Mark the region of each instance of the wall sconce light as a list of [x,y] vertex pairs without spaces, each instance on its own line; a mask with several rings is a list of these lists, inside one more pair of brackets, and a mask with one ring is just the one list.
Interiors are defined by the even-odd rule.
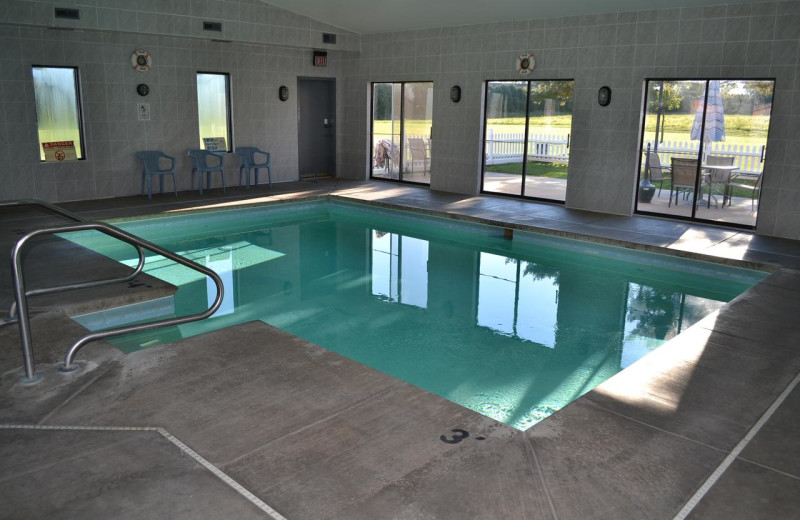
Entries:
[[611,90],[608,86],[604,86],[599,89],[598,94],[598,102],[600,106],[606,106],[610,104],[611,100]]
[[457,85],[456,85],[451,88],[450,93],[450,98],[452,102],[457,103],[460,101],[461,97],[461,87]]
[[279,87],[279,99],[282,101],[287,101],[289,97],[289,91],[288,87],[284,86],[280,86],[282,87]]

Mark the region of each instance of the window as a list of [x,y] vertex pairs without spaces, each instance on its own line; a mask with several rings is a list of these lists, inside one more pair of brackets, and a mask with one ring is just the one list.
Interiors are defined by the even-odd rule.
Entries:
[[428,303],[428,272],[427,268],[429,253],[429,245],[428,241],[407,236],[373,230],[370,236],[372,244],[371,258],[372,288],[372,294],[387,302],[395,302],[415,306],[421,308],[426,308]]
[[217,152],[226,152],[233,149],[231,141],[232,132],[230,102],[230,83],[228,74],[214,73],[199,73],[197,75],[197,93],[200,148]]
[[743,80],[721,79],[687,80],[652,79],[647,81],[640,159],[636,213],[666,215],[674,218],[721,223],[738,227],[754,228],[756,223],[770,121],[775,80]]
[[40,157],[42,161],[59,161],[84,158],[84,153],[79,88],[77,67],[56,67],[34,66],[32,70],[37,116]]
[[574,89],[574,81],[570,80],[536,81],[491,81],[487,83],[485,108],[484,147],[484,162],[482,172],[482,191],[559,202],[565,202],[570,148],[570,138]]
[[371,177],[398,180],[411,183],[430,184],[431,165],[433,82],[403,83],[374,83],[372,93],[372,150]]

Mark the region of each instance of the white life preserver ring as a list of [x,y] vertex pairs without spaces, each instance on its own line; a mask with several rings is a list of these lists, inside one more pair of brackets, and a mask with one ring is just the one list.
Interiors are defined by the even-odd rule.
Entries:
[[535,65],[535,58],[533,53],[526,53],[518,56],[517,61],[517,69],[518,73],[523,74],[527,74],[531,73],[534,69]]
[[140,72],[145,72],[149,71],[152,65],[152,58],[148,51],[142,50],[135,50],[131,56],[131,63],[134,69]]

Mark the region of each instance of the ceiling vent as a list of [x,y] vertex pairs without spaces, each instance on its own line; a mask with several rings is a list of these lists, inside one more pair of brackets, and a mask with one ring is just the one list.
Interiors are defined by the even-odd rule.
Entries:
[[322,33],[322,42],[328,44],[336,44],[336,36],[338,35],[331,33]]
[[204,21],[203,24],[203,30],[207,31],[222,32],[222,24],[219,22],[214,22]]
[[78,9],[70,8],[66,8],[54,7],[54,15],[56,19],[80,20],[80,13]]

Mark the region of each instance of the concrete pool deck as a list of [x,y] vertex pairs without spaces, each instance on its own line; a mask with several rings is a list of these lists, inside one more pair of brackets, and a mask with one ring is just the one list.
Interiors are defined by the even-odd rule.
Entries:
[[[319,181],[245,190],[155,196],[152,202],[140,197],[62,204],[86,218],[111,218],[329,196],[359,200],[495,224],[646,249],[749,266],[769,265],[771,276],[639,362],[528,431],[520,432],[257,321],[126,355],[100,341],[77,354],[83,369],[73,374],[56,374],[55,365],[82,329],[61,311],[75,295],[34,302],[34,347],[43,382],[25,388],[19,382],[21,360],[17,327],[0,327],[0,438],[0,518],[219,518],[266,518],[311,519],[396,519],[779,518],[800,517],[800,391],[796,387],[800,374],[800,243],[751,235],[745,232],[641,217],[617,217],[498,197],[453,195],[398,184]],[[0,232],[6,248],[22,228],[54,221],[29,212],[19,218],[5,214]],[[11,302],[8,266],[0,266],[0,306]],[[55,242],[39,261],[61,257],[68,244]],[[170,290],[145,283],[132,299]],[[30,274],[40,282],[53,274],[44,268]],[[113,262],[98,260],[102,271],[118,269]],[[458,444],[443,443],[465,434],[471,434]],[[105,294],[96,297],[96,306],[107,305]]]

